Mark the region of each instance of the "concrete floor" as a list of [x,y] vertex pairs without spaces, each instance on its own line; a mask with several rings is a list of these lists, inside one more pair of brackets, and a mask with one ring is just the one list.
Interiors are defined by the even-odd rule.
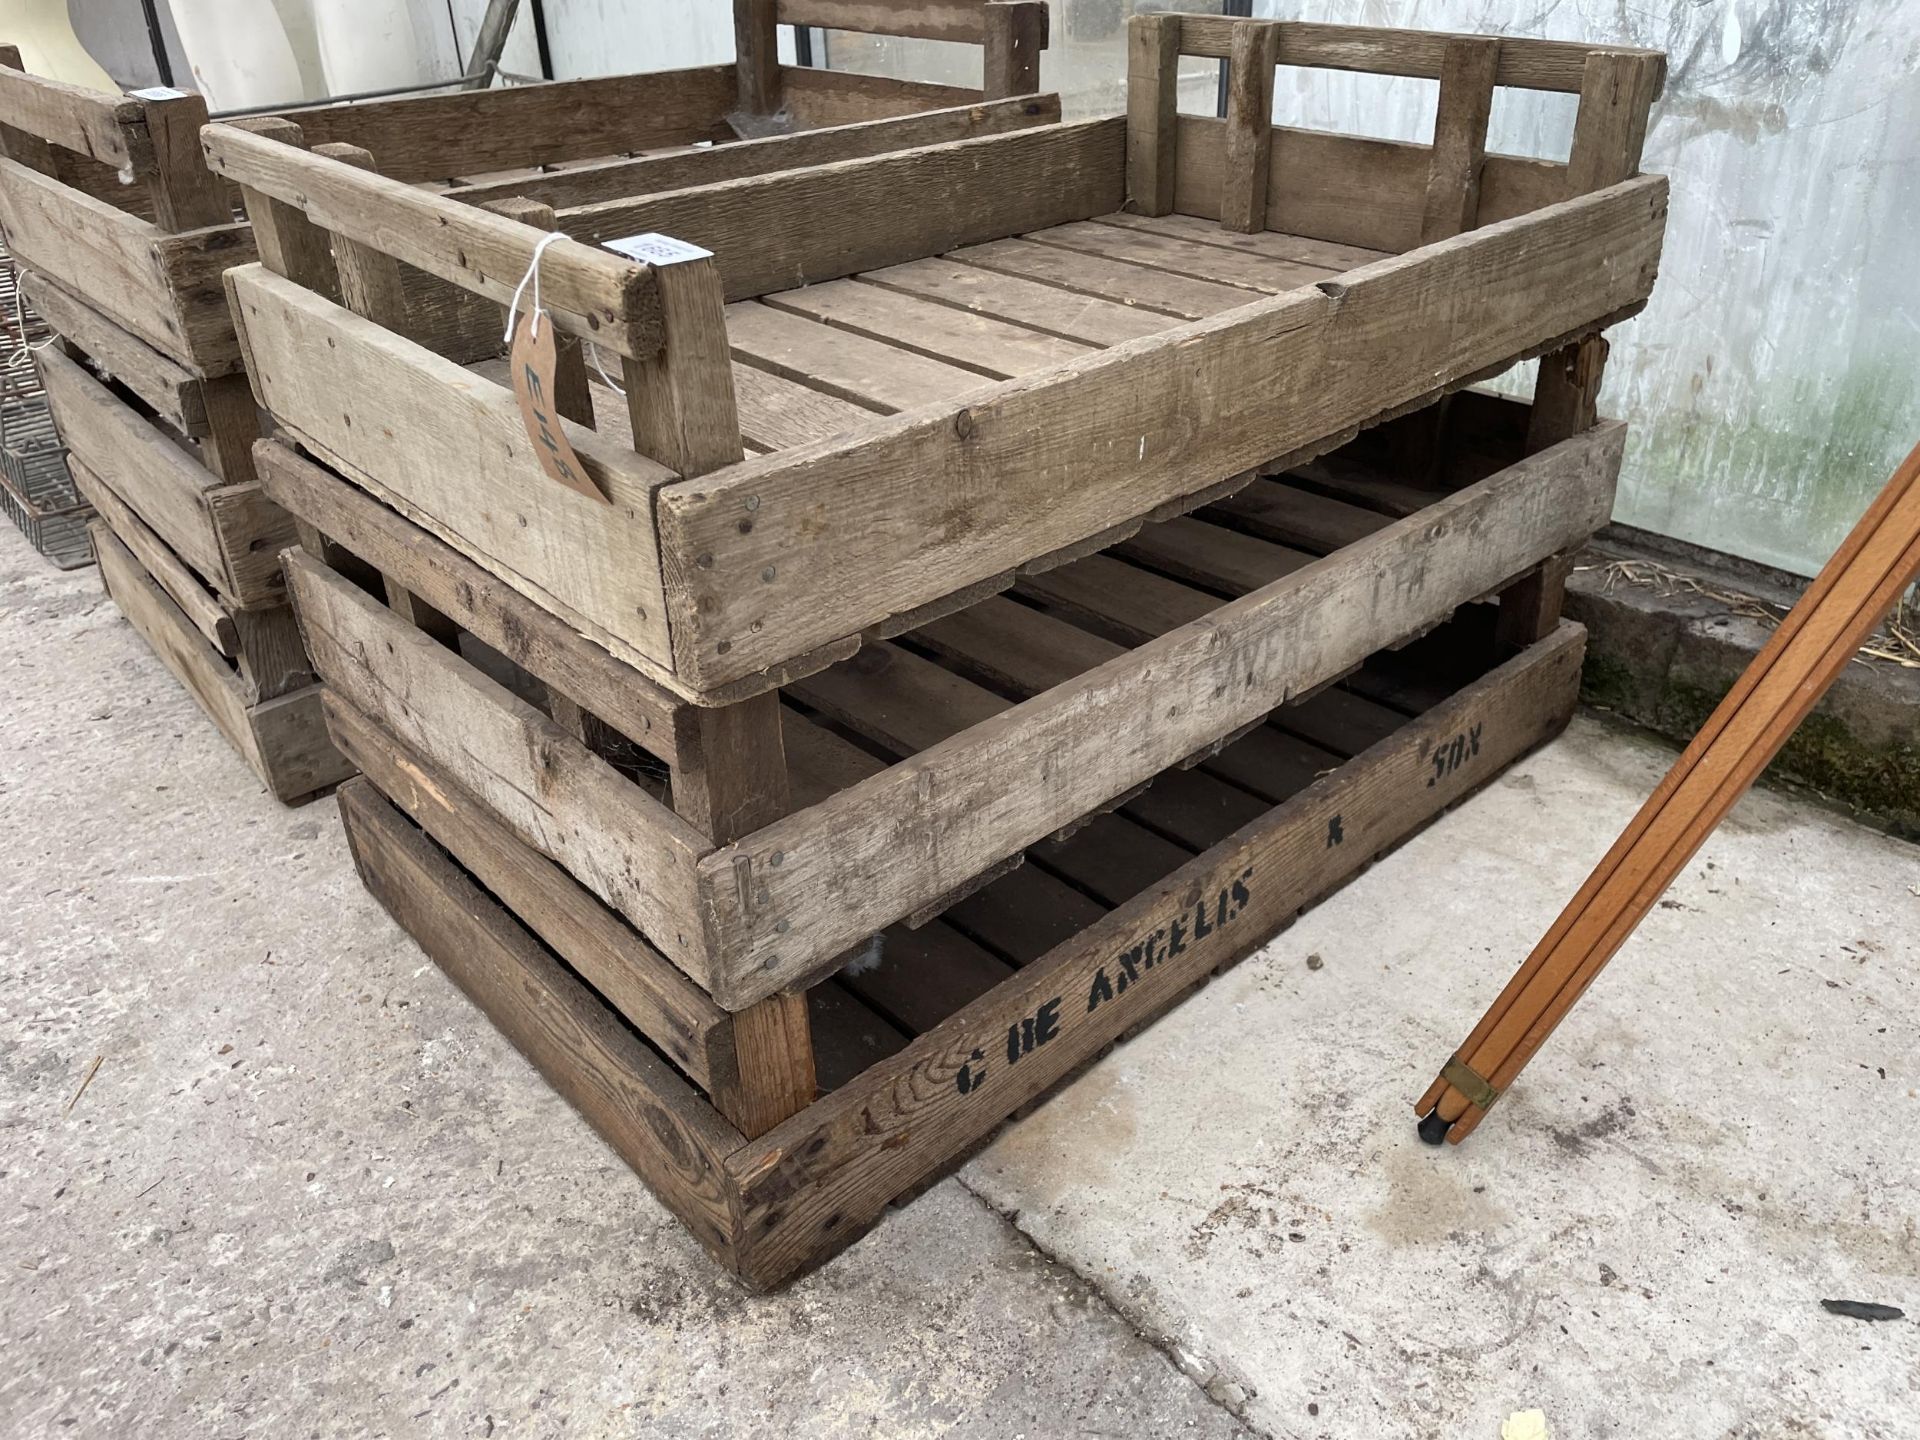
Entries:
[[1543,1408],[1557,1436],[1920,1436],[1920,1331],[1826,1316],[1822,1296],[1887,1301],[1920,1315],[1919,851],[1775,793],[1745,803],[1506,1103],[1464,1148],[1437,1153],[1416,1144],[1408,1104],[1665,766],[1668,752],[1590,719],[1090,1072],[842,1257],[782,1295],[755,1299],[732,1285],[358,889],[329,802],[289,812],[270,801],[83,573],[60,577],[1,532],[0,936],[0,1436],[1034,1436],[1494,1436],[1511,1410]]

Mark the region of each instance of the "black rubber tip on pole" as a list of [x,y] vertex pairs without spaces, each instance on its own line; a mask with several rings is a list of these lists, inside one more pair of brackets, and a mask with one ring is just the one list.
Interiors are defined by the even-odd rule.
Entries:
[[1443,1144],[1451,1128],[1451,1122],[1440,1117],[1437,1110],[1430,1112],[1418,1122],[1418,1136],[1427,1145],[1438,1146]]

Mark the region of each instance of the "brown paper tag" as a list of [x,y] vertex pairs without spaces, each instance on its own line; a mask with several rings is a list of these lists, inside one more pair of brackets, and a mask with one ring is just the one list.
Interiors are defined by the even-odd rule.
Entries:
[[533,450],[547,476],[572,490],[607,504],[610,500],[589,476],[569,441],[553,404],[556,357],[555,327],[548,316],[533,334],[531,312],[521,314],[516,322],[510,352],[511,382]]

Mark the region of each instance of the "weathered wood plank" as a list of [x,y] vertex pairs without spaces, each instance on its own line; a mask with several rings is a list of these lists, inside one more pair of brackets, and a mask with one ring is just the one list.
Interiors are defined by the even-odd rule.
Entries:
[[747,301],[727,307],[726,329],[733,354],[745,363],[878,412],[894,413],[978,389],[987,383],[982,375],[757,301]]
[[572,236],[596,242],[647,232],[664,233],[713,251],[726,282],[727,299],[738,300],[924,257],[948,249],[1119,208],[1123,123],[1116,119],[1034,129],[561,211],[561,224]]
[[1035,231],[1023,238],[1185,276],[1212,281],[1260,293],[1279,294],[1339,273],[1335,268],[1241,252],[1180,237],[1090,221]]
[[980,3],[959,3],[955,0],[778,0],[777,9],[779,23],[872,34],[891,35],[980,45],[985,39],[984,5]]
[[29,303],[58,334],[76,344],[185,435],[196,436],[207,434],[208,420],[201,381],[190,369],[160,351],[53,280],[34,271],[21,270],[19,279]]
[[[1280,127],[1272,132],[1266,227],[1300,236],[1397,254],[1419,245],[1431,151],[1429,146]],[[1567,166],[1549,161],[1492,154],[1482,164],[1478,220],[1484,224],[1525,214],[1568,198]],[[1191,217],[1220,218],[1226,122],[1210,117],[1183,115],[1178,118],[1180,167],[1175,209]]]
[[1144,215],[1163,215],[1174,207],[1178,166],[1177,149],[1178,72],[1182,22],[1179,16],[1151,14],[1130,16],[1127,26],[1126,208]]
[[1390,252],[1336,243],[1272,230],[1249,234],[1226,231],[1195,216],[1172,214],[1160,217],[1135,216],[1122,212],[1094,218],[1096,223],[1182,240],[1338,273],[1386,258]]
[[[1649,176],[1523,219],[1495,225],[1349,275],[1090,356],[942,408],[878,421],[861,435],[759,457],[704,481],[666,486],[658,496],[662,543],[686,584],[673,598],[676,673],[689,684],[724,683],[800,650],[848,634],[1102,532],[1126,518],[1391,411],[1644,303],[1658,265],[1664,220],[1665,181]],[[1365,377],[1365,384],[1328,384],[1334,372]],[[1431,321],[1434,314],[1472,316],[1472,324]],[[751,534],[737,523],[754,502]]]
[[762,304],[885,343],[890,346],[999,380],[1030,373],[1086,353],[1088,347],[985,316],[855,280],[839,280],[766,296]]
[[67,461],[78,491],[188,621],[220,655],[230,660],[237,655],[237,635],[231,614],[134,511],[80,457],[70,454]]
[[865,424],[874,413],[870,410],[752,366],[735,363],[733,377],[742,436],[749,443],[766,450],[779,449],[844,433]]
[[343,786],[339,804],[356,867],[369,891],[510,1041],[723,1264],[735,1264],[738,1235],[732,1189],[720,1159],[743,1142],[668,1066],[622,1028],[611,1012],[552,959],[506,912],[464,877],[366,782]]
[[[724,1005],[778,987],[999,859],[1027,846],[1361,661],[1602,525],[1610,513],[1625,429],[1617,424],[1597,428],[1254,592],[925,751],[798,818],[778,822],[699,862],[703,888],[726,969],[709,986]],[[1180,698],[1140,724],[1142,695]],[[914,801],[929,792],[943,797],[937,808]]]
[[262,441],[255,447],[259,474],[270,497],[383,574],[395,577],[407,590],[537,678],[571,698],[641,747],[669,762],[675,757],[675,729],[683,704],[500,579],[357,488],[275,441]]
[[815,67],[782,66],[781,83],[785,107],[797,127],[817,128],[905,117],[919,112],[978,104],[987,98],[979,88],[902,80],[895,77]]
[[1041,57],[1049,41],[1049,10],[1045,0],[998,0],[983,7],[982,93],[988,100],[1027,95],[1039,90]]
[[694,899],[694,859],[711,847],[696,831],[539,712],[315,561],[291,551],[286,564],[314,666],[332,691],[476,795],[521,839],[567,868],[582,884],[635,924],[649,940],[710,991],[707,956]]
[[1281,28],[1275,25],[1251,21],[1235,26],[1230,44],[1225,148],[1223,157],[1220,209],[1221,225],[1232,232],[1251,233],[1265,229],[1270,176],[1273,99]]
[[139,99],[103,93],[0,64],[0,124],[115,168],[145,174],[151,170],[154,156]]
[[1059,121],[1059,97],[1029,95],[901,117],[850,123],[673,153],[606,160],[522,178],[455,187],[444,193],[450,198],[476,203],[509,198],[527,198],[566,208],[715,183],[1001,133]]
[[344,142],[368,148],[382,173],[404,182],[431,180],[727,138],[723,118],[736,104],[734,66],[728,64],[694,68],[303,109],[290,112],[310,145]]
[[384,731],[337,696],[329,694],[324,705],[329,731],[339,748],[381,792],[449,853],[597,992],[704,1089],[731,1082],[733,1062],[727,1015],[663,955],[559,867],[524,843],[444,771]]
[[1172,327],[1176,319],[1117,303],[1071,293],[1050,285],[985,270],[943,258],[930,258],[862,273],[859,280],[973,313],[1015,323],[1035,332],[1102,348]]
[[52,412],[70,451],[95,474],[111,478],[116,492],[207,585],[225,587],[224,562],[204,501],[204,493],[221,483],[181,446],[131,408],[77,362],[52,347],[37,357]]
[[[783,100],[779,48],[777,0],[735,0],[734,15],[736,98],[738,109],[750,116],[770,117],[780,110]],[[640,188],[631,188],[624,193],[640,193]]]
[[591,477],[612,502],[605,505],[545,479],[511,392],[258,266],[232,271],[235,316],[247,338],[256,395],[277,420],[364,488],[536,601],[558,612],[623,659],[665,660],[669,655],[651,495],[669,472],[589,430],[569,423],[567,434]]
[[1423,244],[1445,239],[1477,225],[1482,172],[1486,157],[1486,139],[1502,42],[1495,38],[1449,40],[1445,50],[1420,235]]
[[[1179,319],[1198,319],[1258,300],[1258,292],[1024,238],[998,240],[949,252],[950,260],[1059,287],[1072,292]],[[1124,240],[1127,232],[1112,231]]]
[[[1447,32],[1283,21],[1275,23],[1281,34],[1278,64],[1440,80],[1449,40],[1481,38]],[[1497,81],[1502,86],[1576,93],[1580,90],[1585,62],[1594,52],[1607,48],[1575,42],[1505,37]],[[1234,20],[1229,17],[1182,15],[1181,47],[1184,54],[1223,59],[1230,58]],[[1627,51],[1656,62],[1664,75],[1665,54],[1652,50]]]
[[[501,304],[509,304],[542,239],[542,233],[480,207],[464,205],[407,184],[228,125],[215,124],[203,131],[203,146],[211,169],[247,189],[300,208],[312,223]],[[565,238],[541,251],[542,302],[557,325],[634,359],[656,354],[662,339],[661,300],[654,270],[593,246]]]
[[[1501,768],[1562,729],[1576,704],[1581,632],[1570,626],[1554,639],[1490,674],[1353,765],[1317,783],[1141,893],[910,1045],[897,1057],[729,1158],[728,1169],[741,1189],[743,1233],[751,1236],[741,1271],[759,1284],[774,1284],[848,1243],[878,1215],[886,1200],[995,1127],[1004,1116],[1060,1080],[1118,1035],[1155,1017],[1210,972],[1254,949],[1296,913],[1356,872],[1376,853],[1493,778]],[[1009,1052],[1007,1034],[1043,1016],[1049,1040]],[[1436,766],[1457,736],[1469,736],[1460,765]]]

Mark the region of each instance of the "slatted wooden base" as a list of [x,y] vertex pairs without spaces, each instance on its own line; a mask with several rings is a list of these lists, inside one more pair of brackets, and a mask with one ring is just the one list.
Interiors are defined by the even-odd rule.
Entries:
[[758,1287],[781,1284],[859,1236],[893,1198],[918,1187],[1024,1105],[1283,928],[1296,915],[1563,727],[1574,708],[1584,632],[1570,625],[1476,677],[1463,656],[1490,650],[1491,616],[1473,615],[1378,663],[1311,718],[1273,739],[1292,748],[1294,764],[1259,773],[1264,797],[1205,770],[1159,777],[1160,798],[1099,817],[919,928],[892,927],[862,959],[806,993],[821,1092],[816,1102],[754,1141],[727,1123],[695,1084],[474,877],[501,860],[445,828],[432,838],[364,777],[342,788],[339,801],[356,861],[367,887],[724,1264]]

